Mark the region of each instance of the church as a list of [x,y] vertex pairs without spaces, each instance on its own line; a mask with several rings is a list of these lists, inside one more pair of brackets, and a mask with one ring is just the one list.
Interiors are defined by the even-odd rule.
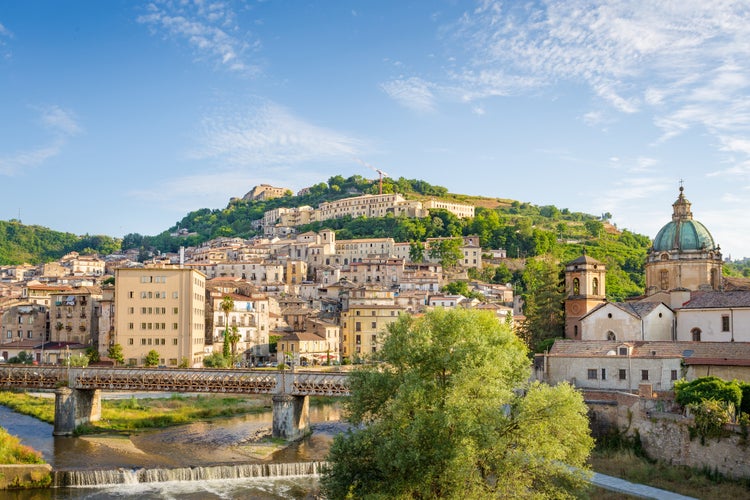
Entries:
[[693,217],[691,206],[680,186],[678,199],[673,203],[672,218],[658,232],[648,253],[645,265],[646,291],[644,296],[625,302],[607,302],[606,297],[606,266],[585,254],[565,265],[565,339],[557,341],[548,353],[538,355],[535,365],[537,377],[551,383],[566,380],[579,387],[601,389],[634,390],[641,384],[650,384],[654,390],[671,390],[675,380],[711,375],[730,380],[736,378],[750,382],[750,288],[744,280],[722,278],[722,255],[709,230]]

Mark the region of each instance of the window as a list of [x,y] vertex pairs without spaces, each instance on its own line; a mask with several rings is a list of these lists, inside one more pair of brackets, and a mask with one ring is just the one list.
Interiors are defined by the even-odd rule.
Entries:
[[143,338],[141,340],[141,345],[146,345],[146,340],[147,339]]
[[675,381],[678,379],[677,376],[677,370],[671,370],[670,379],[671,381]]
[[601,370],[601,380],[606,380],[606,370],[607,369],[603,368]]
[[619,369],[619,380],[626,380],[627,378],[625,369]]
[[371,321],[371,328],[373,329],[377,328],[377,324],[374,320],[372,323]]
[[730,319],[728,315],[723,315],[722,318],[722,332],[726,332],[730,331]]
[[701,340],[701,331],[699,328],[695,328],[691,330],[692,336],[692,340],[698,342],[702,341]]
[[580,282],[578,278],[574,278],[573,283],[572,295],[579,295],[580,293]]
[[593,278],[592,283],[592,294],[595,295],[599,295],[599,283],[597,278]]
[[644,381],[648,381],[649,379],[649,371],[647,370],[641,370],[641,380]]
[[578,325],[574,325],[574,337],[577,337],[578,335]]
[[134,344],[134,340],[133,338],[129,338],[128,341],[128,345],[132,345]]
[[588,379],[591,380],[596,380],[597,378],[597,370],[595,369],[588,369]]
[[623,356],[627,356],[628,354],[628,348],[626,347],[619,347],[619,355]]
[[173,323],[172,325],[172,329],[176,330],[177,328],[178,330],[178,323]]
[[172,344],[174,345],[178,345],[178,340],[177,338],[173,338],[172,340]]
[[356,322],[355,325],[355,331],[361,331],[361,324],[360,322]]
[[611,341],[615,341],[616,339],[616,335],[614,332],[610,331],[607,334],[607,340]]

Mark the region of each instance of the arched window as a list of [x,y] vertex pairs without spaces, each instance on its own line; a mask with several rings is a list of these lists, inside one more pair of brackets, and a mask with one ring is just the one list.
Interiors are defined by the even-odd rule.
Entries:
[[578,335],[578,325],[574,325],[574,337],[577,337]]
[[608,331],[607,336],[607,340],[611,341],[615,341],[616,340],[616,336],[614,332],[610,331]]
[[580,293],[580,282],[578,278],[574,278],[573,281],[573,287],[572,294],[575,295],[579,295]]
[[595,295],[599,295],[599,285],[598,278],[593,278],[592,283],[592,294]]
[[697,342],[701,341],[701,332],[700,328],[695,328],[691,330],[692,336],[692,340]]

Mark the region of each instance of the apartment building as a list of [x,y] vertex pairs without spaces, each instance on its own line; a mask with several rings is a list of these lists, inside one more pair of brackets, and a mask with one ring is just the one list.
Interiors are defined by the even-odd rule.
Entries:
[[0,339],[0,344],[4,344],[24,340],[31,341],[40,344],[49,339],[49,321],[48,308],[43,305],[27,302],[12,306],[3,312],[0,321],[2,336]]
[[386,258],[364,258],[360,261],[352,262],[341,271],[341,277],[345,278],[355,283],[373,284],[385,286],[391,286],[398,285],[402,280],[404,273],[404,262],[402,259]]
[[470,205],[446,202],[432,199],[423,204],[425,209],[429,210],[434,209],[439,209],[446,210],[461,218],[473,218],[475,214],[475,206]]
[[364,239],[340,240],[336,241],[336,255],[342,260],[344,265],[370,257],[390,257],[393,253],[394,242],[393,238],[368,238]]
[[102,298],[101,290],[95,287],[89,288],[83,287],[63,292],[57,292],[50,294],[50,326],[51,340],[58,342],[72,342],[87,345],[93,345],[98,339],[99,330],[98,317],[98,300]]
[[404,311],[395,301],[394,293],[390,291],[373,287],[362,287],[350,291],[347,309],[341,313],[341,327],[342,343],[341,352],[342,356],[353,360],[371,357],[382,346],[382,337],[386,334],[388,325],[396,321],[399,314]]
[[[227,293],[213,292],[211,296],[213,307],[213,335],[214,352],[221,352],[223,348],[225,328],[230,328],[230,334],[235,327],[240,338],[235,347],[235,353],[240,360],[252,363],[262,361],[268,361],[269,356],[270,308],[269,298],[264,294],[252,294],[248,296],[235,293]],[[220,306],[225,295],[231,297],[234,304],[232,310],[226,315]]]
[[175,367],[184,362],[193,367],[202,367],[205,338],[205,275],[195,270],[177,267],[156,267],[150,268],[117,269],[115,273],[115,342],[121,345],[126,363],[130,365],[143,365],[148,352],[154,350],[159,353],[161,365]]

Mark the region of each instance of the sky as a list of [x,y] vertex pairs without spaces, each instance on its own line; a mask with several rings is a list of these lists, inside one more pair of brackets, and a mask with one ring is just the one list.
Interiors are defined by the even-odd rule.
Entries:
[[261,182],[297,190],[337,175],[378,178],[369,165],[395,178],[421,179],[456,193],[511,199],[599,215],[609,211],[616,226],[653,237],[670,219],[681,181],[695,218],[707,226],[726,258],[750,255],[750,2],[715,0],[508,1],[430,0],[251,0],[81,1],[32,0],[0,2],[0,220],[14,219],[76,234],[158,234],[193,210],[224,208],[231,197],[240,197]]

